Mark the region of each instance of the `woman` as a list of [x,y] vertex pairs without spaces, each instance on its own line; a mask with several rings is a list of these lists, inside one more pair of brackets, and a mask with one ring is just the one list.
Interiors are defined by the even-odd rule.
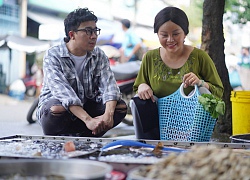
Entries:
[[141,139],[159,139],[159,126],[156,101],[159,98],[172,94],[180,87],[181,83],[184,83],[184,92],[187,94],[193,90],[193,86],[197,85],[202,93],[211,93],[217,97],[221,98],[224,90],[222,83],[215,66],[212,60],[206,52],[194,47],[184,44],[185,39],[189,32],[189,22],[187,16],[182,10],[175,7],[167,7],[163,9],[156,15],[154,23],[154,33],[157,33],[161,47],[148,51],[143,58],[140,71],[134,84],[134,90],[137,94],[138,98],[134,98],[134,101],[131,101],[131,105],[134,122],[136,138]]

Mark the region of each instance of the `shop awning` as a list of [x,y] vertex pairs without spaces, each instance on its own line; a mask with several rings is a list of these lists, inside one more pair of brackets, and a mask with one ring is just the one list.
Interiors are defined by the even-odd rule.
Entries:
[[[28,11],[27,16],[34,21],[40,24],[39,27],[38,38],[41,40],[59,40],[65,37],[64,26],[64,19],[59,18],[55,16],[49,15],[47,15],[43,13]],[[121,27],[121,23],[117,21],[113,21],[101,19],[98,19],[97,24],[98,27],[101,28],[101,33],[98,37],[97,45],[101,45],[112,41],[116,42],[120,42],[123,40],[119,37],[123,36],[123,33]]]
[[57,40],[62,38],[63,36],[64,38],[64,25],[63,21],[65,21],[61,18],[60,18],[42,13],[32,12],[33,11],[28,11],[27,14],[28,17],[34,21],[40,24],[39,27],[38,34],[38,38],[41,40]]
[[20,51],[28,53],[41,52],[47,50],[50,46],[51,45],[47,42],[39,40],[37,38],[26,36],[28,37],[22,37],[18,35],[6,35],[4,36],[0,36],[0,48],[6,48],[6,47],[11,49]]

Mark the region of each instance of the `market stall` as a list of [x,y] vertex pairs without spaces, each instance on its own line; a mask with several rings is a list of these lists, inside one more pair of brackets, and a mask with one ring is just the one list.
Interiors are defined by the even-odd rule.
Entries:
[[[62,164],[66,161],[76,160],[84,160],[104,163],[112,167],[112,171],[118,172],[126,176],[134,169],[143,166],[147,166],[156,164],[173,154],[177,156],[182,155],[185,153],[190,153],[191,149],[193,148],[214,146],[220,149],[230,149],[238,153],[238,156],[250,157],[250,143],[234,143],[212,142],[188,142],[157,140],[129,140],[114,138],[98,138],[76,137],[52,136],[38,136],[14,135],[0,138],[0,158],[1,156],[0,164],[13,163],[13,159],[18,162],[32,159],[39,164],[41,161],[45,160],[52,163],[56,163],[61,162]],[[6,172],[0,172],[0,178],[2,175],[6,176]],[[27,169],[25,163],[22,167]],[[20,169],[19,164],[15,167]],[[70,173],[74,174],[76,172],[73,171]],[[60,173],[56,175],[65,175]],[[108,179],[106,177],[102,179]],[[111,172],[107,173],[110,175]]]

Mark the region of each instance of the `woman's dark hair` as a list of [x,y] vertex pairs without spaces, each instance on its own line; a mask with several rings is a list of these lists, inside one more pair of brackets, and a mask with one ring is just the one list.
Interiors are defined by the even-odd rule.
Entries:
[[186,14],[185,13],[185,12],[178,8],[174,7],[167,7],[163,9],[156,15],[154,23],[154,33],[158,33],[160,27],[166,22],[171,21],[176,24],[182,28],[186,36],[189,32],[189,22]]
[[64,21],[65,31],[66,38],[65,36],[64,40],[66,43],[69,42],[70,38],[68,33],[73,30],[74,32],[79,27],[82,22],[89,21],[93,21],[97,22],[98,20],[98,19],[94,14],[93,12],[88,10],[88,8],[79,8],[73,11],[68,14]]

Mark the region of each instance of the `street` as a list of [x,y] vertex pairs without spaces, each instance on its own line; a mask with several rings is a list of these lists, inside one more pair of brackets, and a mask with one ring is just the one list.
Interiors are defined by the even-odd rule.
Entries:
[[[43,135],[42,129],[38,122],[37,123],[29,124],[26,119],[26,116],[29,109],[33,101],[33,99],[32,98],[23,100],[21,101],[14,99],[9,96],[4,94],[0,94],[0,114],[1,112],[0,119],[0,137],[5,137],[15,135]],[[123,123],[121,123],[116,127],[109,131],[103,136],[106,137],[115,137],[119,136],[120,138],[124,137],[129,138],[129,139],[134,138],[134,131],[133,126],[129,126]]]

